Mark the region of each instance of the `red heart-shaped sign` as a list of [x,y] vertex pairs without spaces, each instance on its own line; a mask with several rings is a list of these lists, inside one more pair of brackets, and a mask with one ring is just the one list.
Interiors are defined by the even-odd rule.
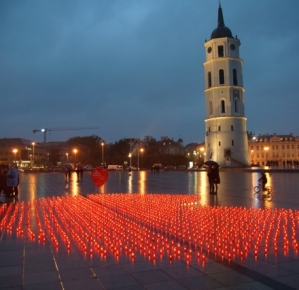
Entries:
[[91,175],[92,180],[95,185],[95,186],[100,187],[105,184],[105,183],[107,180],[109,175],[108,170],[104,169],[101,165],[100,167],[96,167],[93,171]]

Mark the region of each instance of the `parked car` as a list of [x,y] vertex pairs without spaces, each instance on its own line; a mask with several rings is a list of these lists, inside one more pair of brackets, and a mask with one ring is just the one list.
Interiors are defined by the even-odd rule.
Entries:
[[53,172],[58,172],[62,171],[62,167],[58,166],[53,166],[55,167],[52,167],[50,171]]
[[164,168],[165,171],[169,170],[173,170],[176,168],[174,166],[170,165],[166,166]]
[[90,165],[87,165],[83,167],[83,170],[86,171],[91,171],[95,169]]
[[129,171],[134,171],[138,170],[136,167],[130,166],[126,169]]

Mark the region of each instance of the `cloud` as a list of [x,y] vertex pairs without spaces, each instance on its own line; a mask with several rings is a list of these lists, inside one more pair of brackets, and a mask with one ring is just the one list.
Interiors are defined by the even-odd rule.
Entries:
[[[0,6],[0,35],[2,42],[0,57],[0,76],[1,97],[0,106],[5,108],[6,115],[0,116],[0,121],[3,125],[2,137],[38,138],[31,130],[45,127],[80,127],[101,126],[101,130],[92,131],[112,143],[126,136],[141,138],[149,134],[157,139],[166,135],[175,139],[182,137],[186,143],[204,141],[205,111],[203,64],[205,60],[204,41],[209,39],[217,24],[218,1],[182,1],[178,0],[118,1],[38,1],[1,1]],[[248,130],[263,133],[272,131],[283,134],[292,129],[294,134],[298,134],[298,128],[294,125],[298,107],[296,71],[298,39],[297,35],[298,19],[296,13],[299,3],[292,1],[282,2],[277,0],[245,1],[230,0],[222,3],[225,23],[241,41],[240,57],[244,60],[243,73],[248,123]],[[79,132],[66,131],[62,135],[52,132],[51,138],[66,138],[89,131]]]

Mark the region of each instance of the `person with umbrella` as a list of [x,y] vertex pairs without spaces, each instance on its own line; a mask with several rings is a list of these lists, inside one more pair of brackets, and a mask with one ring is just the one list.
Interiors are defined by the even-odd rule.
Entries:
[[211,165],[208,170],[208,174],[207,172],[209,183],[209,193],[212,194],[214,193],[214,182],[212,170],[212,169]]
[[210,160],[208,162],[207,160],[204,164],[209,166],[208,175],[208,177],[210,189],[209,193],[212,194],[217,194],[218,188],[218,184],[220,184],[219,167],[218,163],[214,161]]

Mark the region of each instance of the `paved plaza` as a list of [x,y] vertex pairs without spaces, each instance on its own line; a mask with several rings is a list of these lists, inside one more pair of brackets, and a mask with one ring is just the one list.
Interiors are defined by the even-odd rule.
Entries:
[[298,172],[267,172],[269,184],[272,188],[271,200],[254,197],[253,190],[260,176],[259,172],[225,171],[220,172],[221,183],[217,195],[209,195],[206,172],[129,172],[111,172],[106,184],[100,188],[94,187],[89,172],[85,172],[82,180],[78,180],[75,173],[66,181],[63,173],[21,173],[19,197],[9,199],[0,194],[0,289],[299,289],[299,225]]

